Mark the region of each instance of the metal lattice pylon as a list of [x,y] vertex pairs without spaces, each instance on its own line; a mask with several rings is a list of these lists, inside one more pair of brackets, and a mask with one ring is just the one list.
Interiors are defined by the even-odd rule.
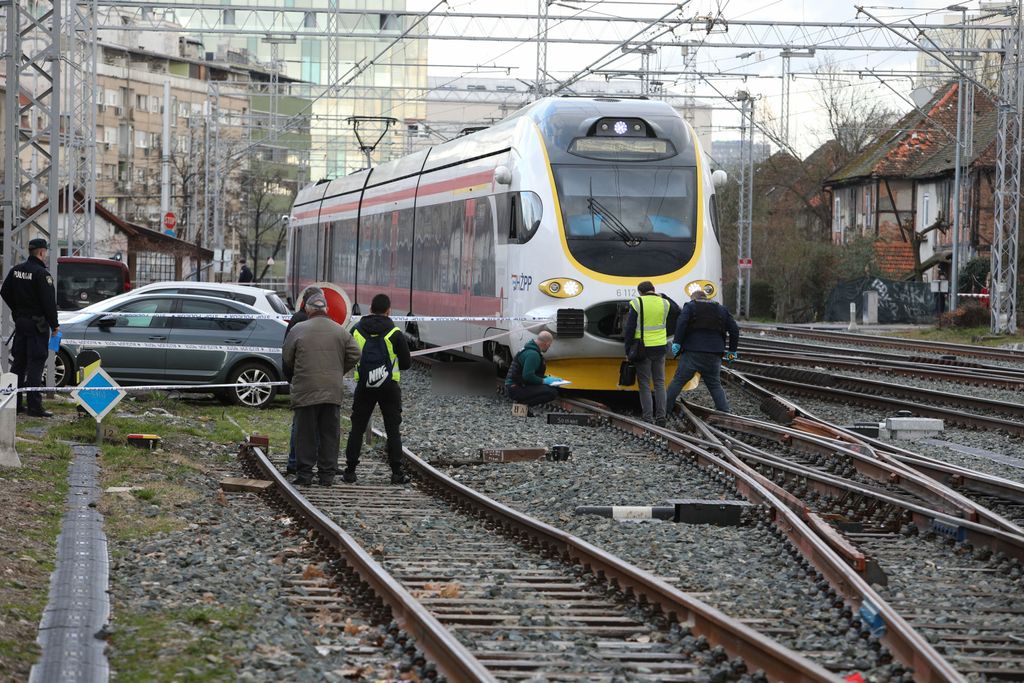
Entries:
[[741,267],[744,262],[749,263],[752,256],[752,227],[753,181],[754,101],[748,93],[744,92],[737,96],[741,104],[741,146],[739,170],[739,185],[737,227],[737,266],[736,317],[749,318],[750,310],[750,287],[752,279],[752,267]]
[[[47,207],[56,201],[58,189],[58,167],[60,136],[60,60],[55,58],[60,45],[61,7],[58,2],[35,2],[30,9],[19,2],[6,3],[2,9],[6,20],[5,43],[6,67],[5,136],[3,226],[3,274],[26,257],[27,241],[36,233],[52,238],[58,234],[58,212]],[[42,190],[50,201],[38,208],[23,206],[26,196],[34,187]],[[0,333],[6,341],[13,329],[13,322],[6,310],[0,318]],[[56,275],[57,249],[50,249],[50,271]],[[4,368],[8,368],[8,354],[2,353],[0,363]],[[48,217],[45,222],[39,220],[45,211]],[[54,377],[51,360],[49,378]]]
[[998,110],[997,159],[994,201],[994,230],[991,269],[991,329],[993,333],[1014,333],[1017,327],[1017,266],[1020,208],[1022,138],[1022,70],[1021,51],[1022,43],[1021,4],[1018,0],[1012,27],[1004,31],[1004,50],[1000,81],[1000,101]]
[[[64,124],[63,155],[61,166],[62,191],[64,192],[65,228],[61,241],[68,255],[94,256],[95,238],[96,169],[97,157],[96,140],[97,0],[66,0],[64,32],[66,64],[64,71],[64,109],[66,113]],[[126,108],[133,105],[125,102]]]

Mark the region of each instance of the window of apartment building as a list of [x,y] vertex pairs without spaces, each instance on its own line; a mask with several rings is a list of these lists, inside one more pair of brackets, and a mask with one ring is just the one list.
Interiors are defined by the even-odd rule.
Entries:
[[115,164],[103,164],[104,177],[109,179],[116,180],[117,178],[117,168]]
[[317,12],[304,12],[303,24],[304,28],[308,28],[312,29],[317,27]]
[[137,148],[146,149],[149,147],[149,133],[142,131],[135,131],[135,145]]
[[136,168],[135,175],[135,181],[140,185],[145,184],[146,180],[146,170],[143,168]]
[[162,113],[161,97],[155,96],[150,96],[149,111],[153,112]]
[[148,111],[147,104],[147,95],[136,95],[135,100],[135,106],[136,110],[144,112]]
[[379,15],[379,27],[381,31],[396,31],[400,29],[400,24],[399,15],[392,13],[383,13]]
[[178,102],[177,107],[177,116],[181,118],[188,118],[190,114],[190,104],[187,102]]
[[107,106],[115,107],[120,105],[119,94],[117,90],[107,89],[105,92],[105,101]]
[[156,149],[162,149],[162,133],[150,133],[149,136],[150,136],[149,143],[150,147]]
[[235,9],[225,9],[222,13],[222,23],[225,25],[235,25],[236,20],[235,17]]
[[186,153],[188,149],[188,135],[177,135],[175,142],[175,151],[178,153]]
[[317,40],[303,40],[301,46],[301,70],[300,79],[316,83],[320,81],[320,52],[321,42]]
[[110,126],[108,126],[103,129],[103,141],[108,144],[115,145],[118,143],[118,128]]

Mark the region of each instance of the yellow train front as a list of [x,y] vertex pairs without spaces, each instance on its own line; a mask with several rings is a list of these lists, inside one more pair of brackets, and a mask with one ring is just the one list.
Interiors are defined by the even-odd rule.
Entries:
[[310,281],[330,281],[343,286],[362,311],[377,291],[391,295],[394,315],[492,317],[492,321],[427,321],[410,324],[406,330],[425,345],[461,344],[463,349],[505,363],[540,329],[549,329],[557,338],[547,355],[549,372],[571,381],[574,389],[617,390],[618,368],[623,356],[622,323],[627,304],[643,279],[681,303],[686,285],[697,280],[713,298],[721,289],[721,261],[713,186],[725,176],[710,170],[693,130],[673,108],[661,102],[604,98],[549,98],[536,102],[490,128],[341,179],[303,189],[292,212],[288,275],[293,297]]

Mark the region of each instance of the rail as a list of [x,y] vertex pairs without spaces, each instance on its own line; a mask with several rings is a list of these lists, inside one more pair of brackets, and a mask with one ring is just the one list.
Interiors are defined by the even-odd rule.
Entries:
[[243,444],[239,457],[263,477],[273,481],[277,492],[293,510],[297,511],[323,541],[335,548],[347,564],[390,609],[393,616],[400,626],[415,639],[417,644],[445,675],[454,681],[496,681],[489,671],[414,597],[359,545],[357,541],[317,509],[288,482],[258,445]]
[[772,511],[774,524],[822,575],[834,589],[864,614],[877,613],[885,626],[881,639],[901,662],[913,668],[917,683],[936,683],[940,681],[965,681],[964,677],[929,644],[926,639],[905,621],[833,547],[828,541],[817,534],[791,506],[804,507],[797,499],[757,472],[722,445],[713,443],[712,448],[720,451],[721,457],[670,430],[615,413],[593,403],[562,398],[558,402],[569,412],[581,411],[602,417],[623,430],[639,436],[657,436],[674,452],[684,452],[696,458],[699,465],[716,469],[732,477],[737,490],[751,502],[768,506]]
[[[508,531],[582,566],[591,572],[690,627],[693,633],[723,647],[730,655],[742,658],[750,668],[763,670],[770,680],[787,683],[835,681],[836,677],[823,668],[701,601],[688,595],[649,573],[574,536],[510,508],[461,484],[433,467],[405,448],[406,467],[417,472],[427,485],[471,508]],[[262,475],[272,479],[290,506],[299,511],[316,531],[342,552],[348,563],[393,611],[396,621],[416,639],[419,647],[454,681],[490,681],[492,677],[457,641],[413,597],[361,548],[355,540],[313,506],[286,481],[258,447],[248,446],[242,450]]]

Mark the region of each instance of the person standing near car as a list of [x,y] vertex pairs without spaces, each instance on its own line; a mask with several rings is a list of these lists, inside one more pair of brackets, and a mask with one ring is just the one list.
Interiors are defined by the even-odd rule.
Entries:
[[[18,376],[19,387],[42,387],[42,376],[48,353],[48,339],[58,334],[59,329],[54,282],[45,264],[49,246],[45,239],[36,238],[29,241],[29,256],[26,261],[13,267],[6,277],[0,290],[0,296],[11,310],[15,325],[12,372]],[[27,392],[25,413],[34,417],[51,417],[52,413],[44,410],[41,392]],[[22,393],[17,395],[17,412],[23,412]]]
[[666,421],[665,360],[668,342],[667,325],[672,301],[656,293],[654,285],[649,281],[642,281],[637,286],[638,297],[630,301],[628,314],[624,329],[624,335],[626,355],[636,368],[639,397],[643,420],[664,426]]
[[392,473],[391,485],[402,485],[410,481],[402,469],[402,446],[400,430],[402,408],[400,382],[401,371],[411,368],[411,357],[406,338],[390,318],[391,300],[386,294],[380,293],[372,298],[370,314],[362,318],[352,331],[361,353],[355,376],[357,383],[353,399],[351,427],[346,446],[346,468],[342,477],[345,482],[353,483],[357,481],[356,471],[359,461],[362,440],[375,406],[379,405],[385,426],[387,454]]
[[246,261],[242,261],[239,274],[239,283],[246,284],[254,282],[254,275]]
[[674,356],[683,355],[678,364],[676,372],[668,387],[667,398],[670,406],[674,404],[683,386],[699,371],[718,411],[730,412],[730,407],[720,380],[720,374],[723,352],[730,361],[736,358],[739,338],[739,328],[734,318],[725,306],[707,299],[705,291],[698,285],[693,284],[689,292],[691,300],[683,306],[677,325],[672,350]]
[[343,375],[355,367],[359,359],[359,348],[348,331],[327,316],[327,301],[321,293],[306,298],[305,310],[308,319],[295,325],[287,336],[282,353],[285,376],[291,383],[291,398],[295,424],[296,476],[294,484],[305,487],[312,483],[314,465],[316,467],[320,485],[331,486],[337,469],[340,441],[340,407],[343,401]]
[[[308,320],[308,316],[305,311],[305,307],[308,300],[315,295],[323,295],[322,289],[311,285],[310,287],[303,291],[299,306],[295,313],[290,317],[288,321],[284,339],[287,340],[288,334],[293,328],[297,324]],[[297,459],[295,450],[296,430],[297,421],[293,413],[293,419],[290,438],[289,453],[286,468],[286,474],[291,475],[295,474],[297,469]]]

